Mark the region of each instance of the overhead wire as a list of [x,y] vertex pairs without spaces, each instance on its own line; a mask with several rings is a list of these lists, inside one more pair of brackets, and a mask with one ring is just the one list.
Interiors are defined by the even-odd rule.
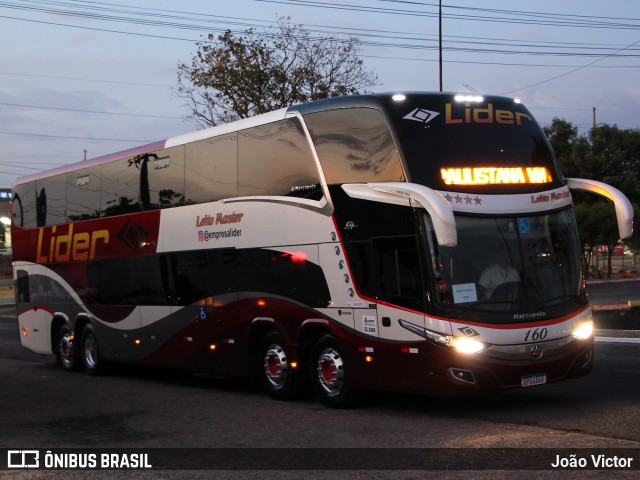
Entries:
[[[0,7],[37,14],[48,14],[119,24],[202,32],[224,32],[233,27],[235,33],[251,29],[269,29],[272,22],[265,20],[188,12],[183,10],[172,10],[84,0],[72,1],[24,0],[20,2],[0,1]],[[447,40],[446,50],[452,53],[470,53],[486,55],[504,55],[546,56],[554,58],[596,58],[591,63],[577,66],[535,63],[448,59],[446,63],[462,63],[513,66],[523,66],[572,68],[572,70],[544,81],[506,93],[510,93],[546,83],[584,68],[593,67],[606,58],[638,58],[640,49],[634,48],[640,41],[623,47],[619,45],[581,42],[515,41],[511,39],[461,36],[444,36]],[[451,20],[538,25],[562,27],[623,30],[640,28],[640,19],[572,14],[565,14],[444,5],[448,12],[445,16]],[[436,35],[360,28],[348,29],[325,25],[308,25],[309,32],[316,35],[358,36],[360,45],[364,47],[432,51],[437,50]],[[385,8],[342,2],[331,2],[315,0],[253,0],[259,2],[390,15],[405,15],[435,17],[438,13],[415,8],[437,8],[436,3],[401,0],[376,0],[380,3],[412,6],[408,8]],[[178,41],[194,42],[194,39],[170,35],[125,31],[98,27],[0,15],[1,18],[111,33]],[[163,118],[177,118],[164,116],[78,110],[33,105],[5,104],[17,107],[75,111],[85,113]],[[606,68],[637,68],[637,65],[610,65]],[[362,54],[366,58],[391,58],[383,55]],[[407,61],[437,61],[423,58],[403,58]],[[103,82],[135,85],[137,83],[102,80]],[[129,140],[92,138],[92,140],[135,141]],[[74,137],[33,135],[57,138],[80,138]],[[16,73],[0,72],[5,75],[21,75]],[[4,135],[19,134],[0,132]],[[161,85],[137,84],[153,86]]]
[[[0,2],[1,7],[112,22],[206,32],[221,32],[230,30],[229,26],[246,29],[265,28],[266,21],[246,18],[200,14],[193,12],[132,7],[123,5],[81,1],[71,3],[46,0],[25,0],[21,2]],[[512,39],[468,38],[458,36],[448,38],[445,50],[489,54],[549,55],[554,56],[589,56],[594,57],[599,54],[593,50],[613,51],[620,45],[580,45],[573,42],[516,42]],[[362,46],[376,47],[436,50],[437,36],[416,33],[394,32],[381,32],[376,29],[354,29]],[[132,32],[79,25],[58,23],[60,26],[156,38],[194,42],[194,39],[174,36]],[[297,3],[324,8],[350,8],[367,11],[378,11],[364,6],[300,0],[275,3],[293,4]],[[330,33],[345,36],[353,36],[352,32],[325,25],[312,25],[309,33],[324,34]],[[99,11],[99,13],[71,10],[70,7],[78,8],[78,6]],[[490,22],[497,19],[481,16],[475,19]],[[4,16],[17,20],[40,22],[44,21]],[[610,28],[620,28],[618,24],[609,24],[605,22],[598,25],[606,25]],[[195,23],[177,23],[169,20],[188,20]],[[489,48],[492,46],[510,46],[510,49]],[[522,50],[525,46],[534,47],[542,50]],[[261,2],[273,2],[276,0],[253,0]],[[421,12],[427,15],[436,15],[435,13]],[[640,24],[631,24],[636,28],[640,28]],[[461,45],[473,45],[473,47],[461,47]],[[57,10],[48,6],[57,5]],[[411,13],[421,13],[412,9]],[[51,25],[57,22],[44,22]],[[242,30],[231,30],[237,32]]]

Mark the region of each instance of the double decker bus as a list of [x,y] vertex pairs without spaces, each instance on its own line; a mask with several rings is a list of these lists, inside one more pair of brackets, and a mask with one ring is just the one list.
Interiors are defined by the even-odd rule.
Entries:
[[362,389],[449,396],[532,386],[584,376],[593,368],[593,320],[588,302],[570,188],[602,194],[615,203],[621,239],[631,235],[633,211],[624,194],[598,181],[564,178],[547,139],[529,111],[513,98],[427,93],[344,96],[291,107],[19,179],[13,187],[12,222],[17,311],[22,346],[40,354],[55,354],[62,368],[99,374],[108,362],[124,362],[253,377],[276,399],[294,398],[310,388],[327,407],[351,406]]

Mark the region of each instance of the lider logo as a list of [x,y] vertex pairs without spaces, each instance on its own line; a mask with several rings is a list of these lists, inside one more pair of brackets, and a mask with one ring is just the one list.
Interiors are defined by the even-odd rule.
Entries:
[[447,103],[445,109],[445,123],[449,125],[454,124],[485,123],[493,123],[511,125],[522,125],[524,121],[532,122],[533,118],[526,113],[502,109],[495,109],[493,104],[489,103],[485,108],[473,107],[469,104],[465,104],[463,112],[454,113],[452,104]]
[[36,263],[63,262],[71,260],[80,261],[94,259],[97,246],[101,244],[108,244],[110,240],[109,230],[99,230],[88,232],[82,232],[74,233],[74,225],[70,224],[67,231],[63,233],[58,232],[56,226],[49,228],[39,228]]

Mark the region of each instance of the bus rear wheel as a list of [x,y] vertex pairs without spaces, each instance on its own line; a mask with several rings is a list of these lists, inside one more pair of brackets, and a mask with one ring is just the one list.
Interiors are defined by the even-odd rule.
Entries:
[[91,375],[100,375],[104,370],[104,362],[100,356],[98,341],[94,328],[91,324],[87,324],[82,330],[80,346],[80,359],[85,372]]
[[284,341],[281,335],[277,332],[273,331],[264,337],[260,343],[258,373],[263,390],[275,399],[282,400],[288,400],[298,398],[304,392],[304,380],[299,371],[292,367],[286,354],[284,346]]
[[348,370],[341,352],[340,344],[334,336],[327,334],[318,339],[311,351],[310,367],[314,392],[316,396],[324,405],[333,408],[350,408],[358,402],[358,393],[356,388],[351,384]]
[[79,369],[79,364],[80,362],[78,352],[71,327],[67,324],[63,324],[58,331],[57,337],[56,354],[57,363],[66,371],[75,371]]

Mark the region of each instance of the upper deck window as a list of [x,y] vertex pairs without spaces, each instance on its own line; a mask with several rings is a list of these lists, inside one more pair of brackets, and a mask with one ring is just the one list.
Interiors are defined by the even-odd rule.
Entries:
[[233,133],[210,138],[191,143],[186,145],[185,182],[187,204],[207,202],[236,197],[238,189],[237,184],[238,173],[237,158],[237,134]]
[[74,171],[66,174],[66,218],[68,222],[80,221],[100,217],[101,178],[99,165]]
[[370,108],[350,108],[325,111],[309,114],[304,117],[316,149],[328,185],[346,183],[404,181],[405,177],[397,150],[388,126],[380,111]]
[[238,196],[258,195],[299,197],[320,200],[322,195],[318,170],[308,143],[298,119],[290,118],[284,120],[242,130],[238,134]]

